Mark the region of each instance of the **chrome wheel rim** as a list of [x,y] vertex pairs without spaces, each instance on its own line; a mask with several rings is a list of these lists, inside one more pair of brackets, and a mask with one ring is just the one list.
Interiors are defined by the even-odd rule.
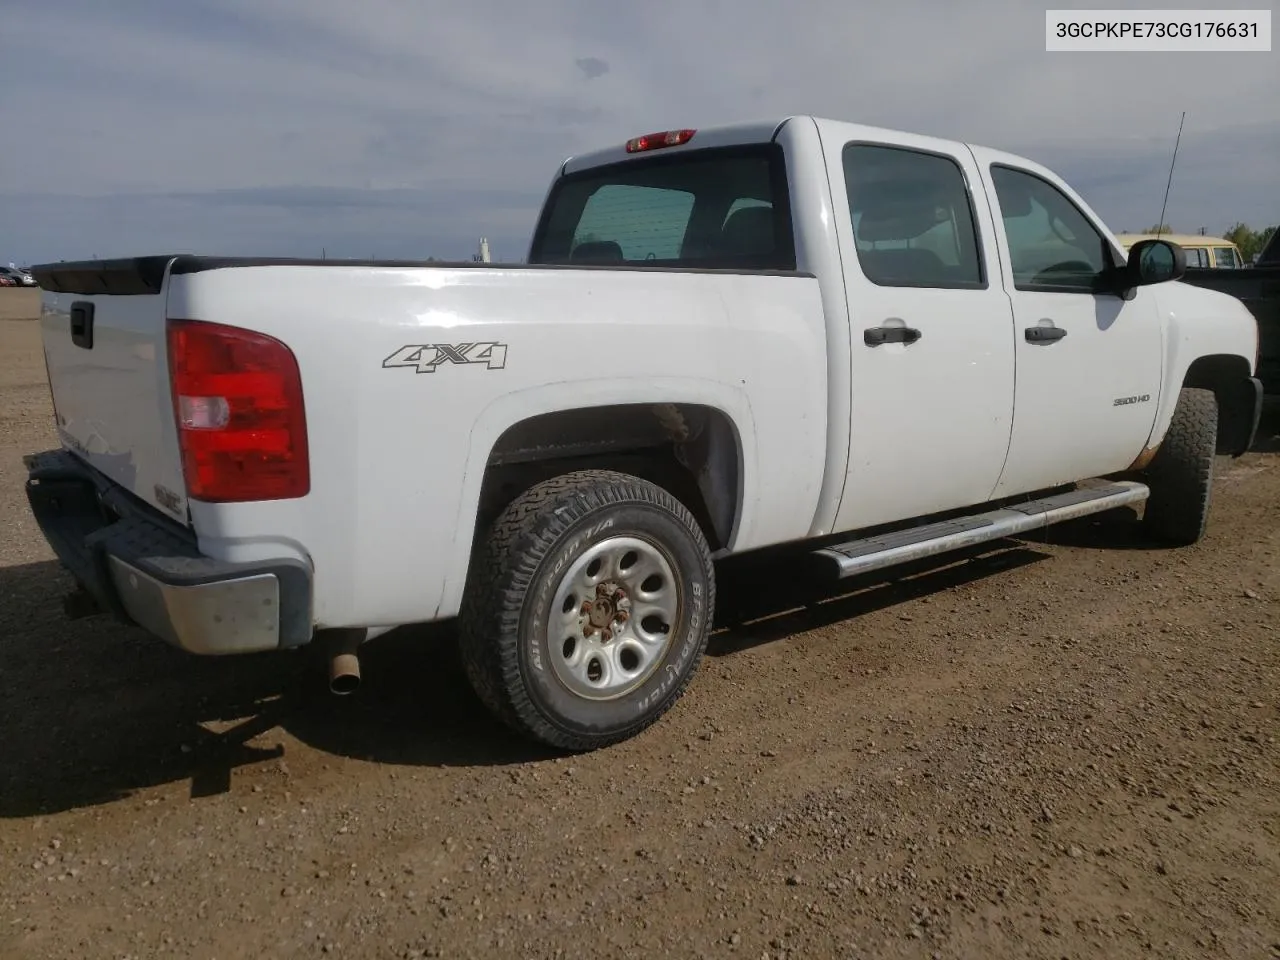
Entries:
[[549,657],[558,680],[575,695],[592,700],[613,700],[624,696],[642,685],[659,667],[673,639],[682,607],[682,589],[668,554],[655,543],[637,536],[611,537],[590,546],[564,573],[553,597],[546,637]]

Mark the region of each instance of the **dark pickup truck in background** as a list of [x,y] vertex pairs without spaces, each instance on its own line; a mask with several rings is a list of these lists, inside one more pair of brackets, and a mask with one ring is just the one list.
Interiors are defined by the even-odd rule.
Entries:
[[1257,376],[1262,382],[1265,394],[1280,395],[1280,230],[1274,232],[1255,264],[1249,268],[1224,270],[1203,268],[1187,268],[1183,282],[1228,294],[1241,300],[1258,321],[1260,348]]

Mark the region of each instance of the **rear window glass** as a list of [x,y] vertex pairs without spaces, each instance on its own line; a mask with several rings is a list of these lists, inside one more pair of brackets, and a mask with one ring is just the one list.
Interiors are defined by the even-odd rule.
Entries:
[[1234,248],[1224,247],[1213,248],[1215,263],[1216,268],[1236,268],[1238,265],[1235,256]]
[[630,161],[564,177],[553,189],[535,237],[530,260],[534,263],[602,264],[702,268],[795,270],[795,259],[781,149],[772,145],[757,148],[692,152],[674,156]]

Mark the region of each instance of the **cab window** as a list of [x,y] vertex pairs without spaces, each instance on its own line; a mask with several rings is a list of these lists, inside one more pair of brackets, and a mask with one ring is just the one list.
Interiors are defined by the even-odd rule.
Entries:
[[795,270],[796,262],[783,151],[776,143],[746,147],[701,149],[630,160],[567,175],[556,182],[548,199],[531,248],[530,263],[665,267],[678,269]]
[[1098,289],[1102,275],[1113,268],[1109,245],[1102,234],[1069,198],[1055,186],[1035,174],[1002,165],[994,165],[991,172],[1008,244],[1015,289],[1032,291],[1091,293]]
[[970,196],[961,167],[950,157],[904,148],[849,142],[842,155],[847,200],[858,261],[865,276],[876,285],[889,286],[955,288],[986,288],[980,245]]

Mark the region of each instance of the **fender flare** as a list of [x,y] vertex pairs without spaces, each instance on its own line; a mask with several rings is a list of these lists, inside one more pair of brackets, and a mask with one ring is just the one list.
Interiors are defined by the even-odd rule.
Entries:
[[741,458],[742,501],[730,546],[749,536],[755,517],[756,448],[754,418],[746,392],[713,380],[685,378],[621,379],[562,380],[508,393],[493,400],[480,413],[472,426],[447,576],[434,619],[454,617],[460,609],[469,569],[482,486],[491,452],[504,433],[517,424],[536,416],[576,409],[627,404],[694,404],[713,408],[727,418],[737,432]]

